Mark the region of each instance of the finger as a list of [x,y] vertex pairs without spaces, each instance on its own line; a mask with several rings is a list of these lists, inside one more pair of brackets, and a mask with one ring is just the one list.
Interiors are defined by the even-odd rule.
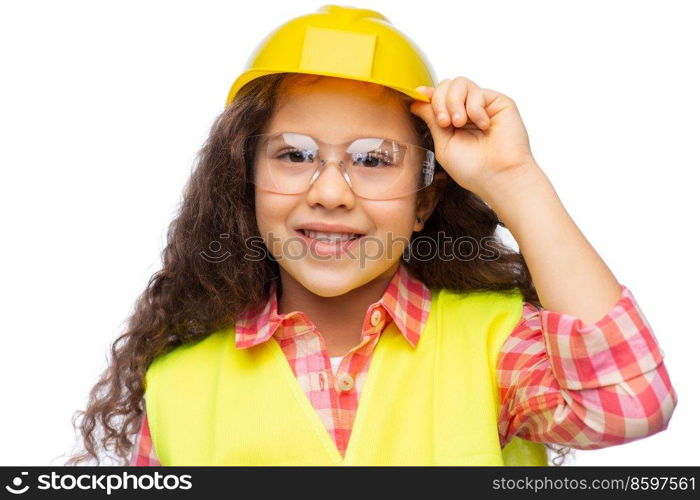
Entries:
[[434,93],[435,89],[434,87],[422,86],[420,86],[416,88],[417,91],[423,94],[430,99]]
[[[499,98],[503,98],[510,99],[506,96],[496,91],[488,88],[481,88],[482,92],[484,93],[485,99],[485,106],[488,115],[488,110],[491,106],[494,101]],[[492,114],[497,110],[492,110]]]
[[466,106],[466,110],[469,117],[477,126],[483,130],[487,129],[490,123],[490,119],[486,109],[486,96],[484,91],[477,87],[470,90],[467,100]]
[[460,127],[465,126],[469,118],[466,112],[465,104],[468,95],[471,82],[466,78],[461,76],[452,80],[449,86],[446,96],[446,107],[451,120],[455,127]]
[[451,79],[444,79],[436,87],[431,100],[432,105],[436,116],[437,122],[440,126],[445,127],[449,126],[451,122],[446,106],[445,99],[447,91],[451,82]]

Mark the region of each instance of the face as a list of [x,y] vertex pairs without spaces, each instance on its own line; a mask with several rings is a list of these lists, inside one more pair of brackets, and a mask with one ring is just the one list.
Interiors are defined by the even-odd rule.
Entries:
[[[278,194],[255,187],[257,226],[271,254],[277,261],[284,278],[291,277],[317,296],[328,297],[342,295],[379,277],[392,275],[400,262],[401,255],[413,232],[421,230],[424,224],[416,221],[418,215],[424,222],[432,208],[417,210],[417,193],[393,200],[371,200],[356,196],[346,181],[338,164],[329,160],[307,192],[299,194]],[[293,132],[307,134],[329,144],[345,143],[361,137],[384,137],[419,144],[411,123],[410,113],[384,86],[345,79],[328,77],[303,77],[285,81],[272,118],[262,133]],[[303,232],[314,224],[339,225],[339,232],[359,233],[363,236],[353,241],[329,245],[315,239],[320,236]],[[254,169],[260,168],[262,154],[257,153]],[[334,148],[335,155],[340,154],[342,148]],[[320,152],[328,157],[330,150]]]

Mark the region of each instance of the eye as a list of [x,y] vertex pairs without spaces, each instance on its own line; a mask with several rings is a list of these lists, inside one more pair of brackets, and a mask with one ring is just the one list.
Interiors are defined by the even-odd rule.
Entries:
[[376,152],[358,153],[352,153],[353,164],[357,165],[359,162],[362,166],[374,168],[390,166],[394,165],[389,156],[379,151]]
[[299,163],[306,162],[313,163],[315,160],[315,152],[310,150],[301,149],[293,148],[288,148],[279,152],[276,156],[277,159],[282,159],[288,161],[292,163]]

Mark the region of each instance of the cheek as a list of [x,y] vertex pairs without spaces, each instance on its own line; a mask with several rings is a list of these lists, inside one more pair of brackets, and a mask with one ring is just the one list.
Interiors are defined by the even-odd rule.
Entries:
[[257,226],[262,237],[267,240],[270,233],[278,234],[285,231],[285,224],[288,217],[296,204],[292,197],[278,195],[271,193],[256,190],[255,197],[255,209]]
[[303,201],[303,198],[297,196],[283,195],[262,191],[256,189],[255,196],[255,203],[256,221],[259,232],[270,254],[282,264],[288,258],[297,258],[304,254],[304,244],[301,238],[295,235],[288,225],[290,217]]
[[[375,235],[381,243],[384,250],[389,250],[389,246],[395,251],[391,253],[401,252],[408,243],[413,232],[413,225],[415,214],[414,201],[401,200],[393,200],[372,202],[366,205],[367,214],[372,218],[375,228]],[[371,251],[385,253],[378,248]]]
[[386,232],[391,231],[409,236],[412,233],[413,223],[415,215],[415,198],[402,198],[402,199],[379,201],[370,201],[366,203],[365,209],[367,213],[373,220],[378,232]]
[[284,206],[283,198],[272,193],[255,188],[255,199],[256,215],[261,216],[257,219],[261,222],[261,219],[266,218],[270,215],[275,213],[276,211]]

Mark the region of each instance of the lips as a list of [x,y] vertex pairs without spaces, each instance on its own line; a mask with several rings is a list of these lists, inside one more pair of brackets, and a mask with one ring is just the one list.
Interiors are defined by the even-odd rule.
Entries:
[[361,238],[367,234],[363,231],[350,226],[338,224],[315,223],[301,224],[295,228],[295,232],[302,237],[303,241],[307,244],[314,254],[319,256],[340,255],[346,251],[355,248]]
[[296,232],[316,241],[322,241],[328,243],[335,243],[349,241],[360,238],[366,234],[363,230],[350,226],[342,224],[334,224],[319,222],[310,222],[301,224],[295,227]]

